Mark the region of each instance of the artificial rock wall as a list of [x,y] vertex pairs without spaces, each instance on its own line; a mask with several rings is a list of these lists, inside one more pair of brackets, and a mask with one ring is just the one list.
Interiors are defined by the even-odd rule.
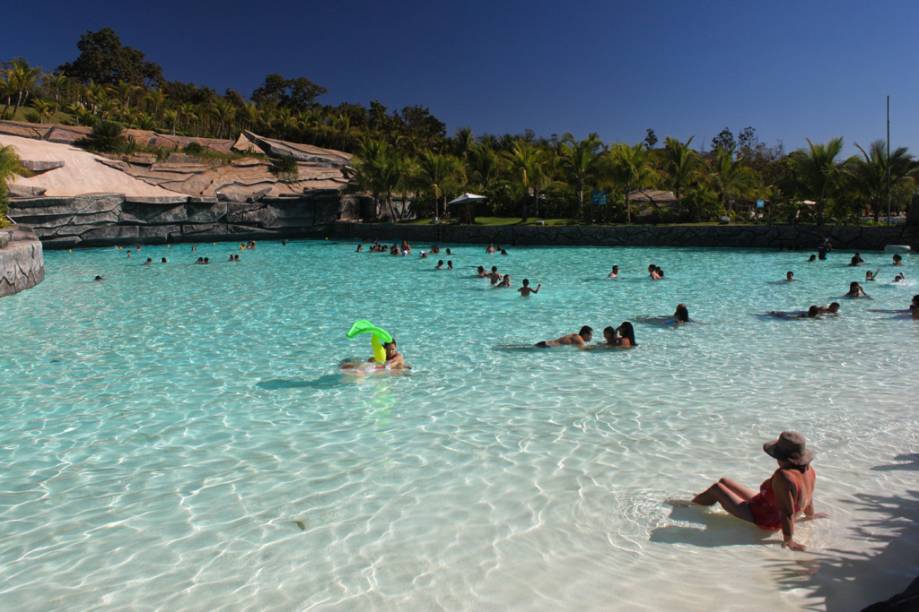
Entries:
[[9,228],[0,230],[0,297],[10,295],[35,286],[44,279],[44,264],[42,244],[32,232],[26,230]]

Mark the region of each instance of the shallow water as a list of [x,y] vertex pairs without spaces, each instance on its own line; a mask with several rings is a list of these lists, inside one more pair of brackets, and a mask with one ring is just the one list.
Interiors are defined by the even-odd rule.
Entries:
[[[47,279],[37,288],[0,301],[0,449],[0,600],[7,609],[469,609],[854,609],[902,589],[917,572],[919,540],[896,519],[912,511],[919,459],[900,456],[917,450],[919,322],[869,309],[904,309],[919,286],[889,284],[895,271],[883,253],[864,254],[867,266],[847,268],[850,253],[832,253],[829,261],[808,263],[804,253],[699,249],[521,248],[502,258],[471,246],[453,247],[455,271],[434,272],[435,260],[353,252],[353,244],[326,242],[262,243],[236,264],[225,261],[233,245],[147,247],[130,259],[116,248],[46,253]],[[799,526],[798,536],[814,553],[796,555],[780,548],[779,539],[715,511],[671,507],[667,498],[688,498],[724,474],[756,487],[775,467],[760,445],[783,429],[801,430],[817,453],[817,507],[832,518]],[[636,324],[638,348],[630,351],[508,350],[579,329],[669,313],[683,301],[697,322],[681,328]],[[360,317],[391,330],[413,371],[404,375],[341,376],[339,361],[371,354],[367,339],[347,340],[344,332]],[[756,316],[768,310],[795,310],[830,302],[876,267],[882,281],[864,284],[874,300],[844,300],[838,317],[788,322]],[[529,300],[471,277],[480,263],[544,285]],[[666,269],[666,280],[652,283],[643,272],[651,260]],[[910,279],[919,278],[919,261],[912,255],[903,268]],[[605,278],[613,262],[623,269],[619,281]],[[790,268],[800,281],[776,284]],[[190,265],[198,255],[212,258],[210,266]]]

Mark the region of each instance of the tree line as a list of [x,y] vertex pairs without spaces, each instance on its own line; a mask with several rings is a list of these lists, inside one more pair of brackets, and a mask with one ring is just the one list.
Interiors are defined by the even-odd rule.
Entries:
[[[80,36],[77,58],[48,73],[20,58],[0,63],[0,118],[22,118],[36,122],[58,121],[87,126],[110,124],[198,137],[232,138],[245,129],[276,138],[344,150],[356,154],[350,172],[353,188],[370,194],[390,217],[444,215],[449,199],[467,190],[487,196],[484,212],[502,216],[570,218],[582,222],[689,222],[748,215],[754,201],[768,202],[764,212],[771,221],[859,222],[866,209],[877,219],[890,201],[895,211],[907,207],[915,190],[916,163],[905,147],[888,152],[880,140],[858,148],[859,154],[844,159],[841,137],[786,153],[781,146],[769,146],[759,141],[753,127],[734,133],[726,127],[703,151],[694,147],[694,138],[683,141],[669,137],[660,142],[651,128],[642,143],[605,143],[594,133],[581,140],[569,134],[539,137],[533,133],[476,136],[466,127],[448,136],[445,124],[422,105],[390,111],[382,103],[326,105],[318,100],[327,90],[307,78],[269,74],[248,98],[229,88],[222,95],[208,87],[164,79],[162,68],[136,49],[124,45],[115,31],[105,28]],[[666,207],[654,201],[636,205],[628,195],[645,189],[672,191],[679,204]],[[411,200],[411,209],[395,205]]]

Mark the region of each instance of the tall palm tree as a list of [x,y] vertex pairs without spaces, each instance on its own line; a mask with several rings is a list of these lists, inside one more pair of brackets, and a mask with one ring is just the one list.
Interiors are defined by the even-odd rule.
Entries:
[[442,199],[445,210],[449,190],[463,181],[463,167],[460,160],[452,156],[436,153],[429,150],[423,153],[419,160],[419,179],[430,191],[434,200],[434,216],[438,217],[440,212],[439,203]]
[[666,184],[673,192],[678,201],[682,199],[686,192],[697,176],[701,165],[701,158],[690,146],[694,137],[689,138],[685,143],[667,136],[663,152],[663,167],[666,174]]
[[532,143],[522,139],[517,139],[510,151],[503,152],[504,161],[509,165],[514,182],[520,187],[523,193],[523,203],[521,211],[521,215],[523,222],[528,219],[529,210],[528,205],[531,197],[535,200],[538,206],[539,193],[538,189],[541,185],[539,179],[544,170],[541,151]]
[[629,197],[632,192],[636,190],[652,187],[658,178],[657,174],[651,164],[649,158],[648,151],[644,145],[640,143],[632,146],[621,144],[614,145],[607,154],[608,175],[614,184],[619,186],[623,193],[624,203],[627,214],[627,223],[631,223],[631,201]]
[[384,205],[394,221],[397,217],[392,202],[392,195],[403,179],[405,167],[398,155],[384,141],[367,139],[362,143],[359,153],[353,161],[350,173],[352,182],[356,189],[370,193],[376,205]]
[[800,149],[794,152],[789,156],[794,172],[799,191],[806,197],[815,201],[818,224],[822,225],[827,201],[833,197],[842,175],[838,160],[843,147],[843,140],[840,136],[832,139],[825,144],[815,144],[808,139],[808,150]]
[[51,118],[56,110],[56,105],[53,103],[43,99],[37,99],[33,101],[33,106],[39,117],[39,121],[43,123]]
[[913,160],[906,147],[900,147],[893,151],[888,158],[885,142],[880,139],[872,143],[867,151],[856,143],[856,145],[862,157],[852,157],[846,164],[846,171],[853,180],[855,187],[867,200],[872,210],[875,222],[879,220],[880,212],[888,195],[887,173],[890,172],[890,190],[910,182],[914,173]]
[[715,152],[714,157],[711,161],[711,184],[725,210],[731,211],[736,200],[750,197],[756,187],[756,173],[741,161],[735,157],[733,148],[719,147]]
[[580,218],[585,218],[585,191],[589,182],[595,178],[603,146],[597,134],[591,132],[586,139],[578,141],[569,135],[562,142],[560,149],[560,162],[569,180],[576,188],[578,199],[578,214]]
[[7,79],[8,85],[14,93],[16,97],[16,101],[13,112],[14,117],[18,110],[28,99],[32,92],[35,88],[40,74],[40,69],[36,67],[30,67],[25,60],[18,58],[12,61],[7,71]]

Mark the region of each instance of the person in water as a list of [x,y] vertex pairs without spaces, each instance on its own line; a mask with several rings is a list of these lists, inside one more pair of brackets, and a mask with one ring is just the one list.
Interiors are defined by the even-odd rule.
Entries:
[[786,282],[792,282],[795,280],[793,271],[787,271],[786,274],[786,279],[785,277]]
[[536,288],[534,289],[530,287],[530,283],[528,279],[523,279],[522,283],[522,287],[518,289],[518,293],[520,293],[521,297],[529,297],[530,294],[538,294],[542,284],[538,284]]
[[610,273],[608,277],[608,278],[613,279],[617,279],[619,275],[619,266],[617,265],[613,265]]
[[892,258],[892,262],[894,266],[902,266],[902,257],[899,253],[895,253]]
[[839,302],[833,302],[827,306],[823,307],[818,307],[818,314],[823,314],[838,315],[840,306]]
[[480,266],[477,267],[477,276],[480,278],[484,278],[488,276],[488,273],[486,272],[484,267],[480,265]]
[[511,278],[509,274],[505,274],[495,286],[495,288],[511,288]]
[[905,274],[901,273],[898,273],[894,278],[892,282],[894,283],[898,283],[903,281],[906,280]]
[[632,348],[638,346],[635,337],[634,328],[631,322],[625,321],[617,328],[616,332],[619,337],[618,346],[621,348]]
[[103,276],[99,275],[97,275],[94,277],[94,281],[96,282],[100,282],[104,280]]
[[685,304],[680,303],[676,307],[673,317],[674,324],[681,324],[690,322],[688,311],[688,309]]
[[856,252],[852,257],[849,265],[852,267],[858,266],[865,262],[864,261],[861,257],[860,253]]
[[438,262],[435,268],[437,270],[439,270],[443,269],[444,265],[444,261],[442,260],[438,260]]
[[542,341],[536,344],[537,347],[544,348],[559,346],[570,345],[576,346],[581,349],[586,348],[592,337],[592,328],[588,326],[583,326],[578,333],[574,333],[562,336],[554,340]]
[[915,320],[919,320],[919,295],[914,295],[911,303],[909,307],[909,311],[912,319]]
[[447,269],[451,271],[454,269],[452,260],[448,260],[447,263]]
[[355,252],[357,253],[361,253],[363,250],[363,244],[361,243],[359,243],[356,248]]
[[850,298],[854,298],[869,297],[861,286],[858,282],[852,281],[849,290],[844,297]]
[[872,282],[876,280],[876,276],[879,271],[879,270],[874,272],[870,271],[866,271],[866,275],[865,280],[867,282]]
[[497,266],[492,266],[490,272],[487,276],[491,281],[492,284],[495,284],[501,280],[501,276],[498,272]]
[[808,262],[812,262],[816,261],[817,257],[816,254],[811,254],[808,260]]
[[824,518],[826,514],[815,512],[813,501],[816,473],[810,465],[815,455],[806,447],[806,439],[799,432],[787,431],[781,433],[778,439],[764,444],[763,450],[778,461],[778,467],[772,476],[763,482],[758,493],[728,478],[722,478],[691,501],[697,505],[710,506],[718,503],[731,515],[754,524],[765,531],[783,531],[783,546],[796,551],[802,551],[806,548],[794,540],[794,531],[797,517],[803,512],[805,520]]
[[776,318],[785,319],[817,318],[821,311],[820,307],[816,305],[811,305],[807,311],[770,311],[766,314]]
[[164,264],[168,263],[168,261],[166,257],[162,257],[161,259],[161,263]]
[[659,280],[663,278],[659,268],[654,264],[650,264],[648,268],[649,276],[652,280]]

